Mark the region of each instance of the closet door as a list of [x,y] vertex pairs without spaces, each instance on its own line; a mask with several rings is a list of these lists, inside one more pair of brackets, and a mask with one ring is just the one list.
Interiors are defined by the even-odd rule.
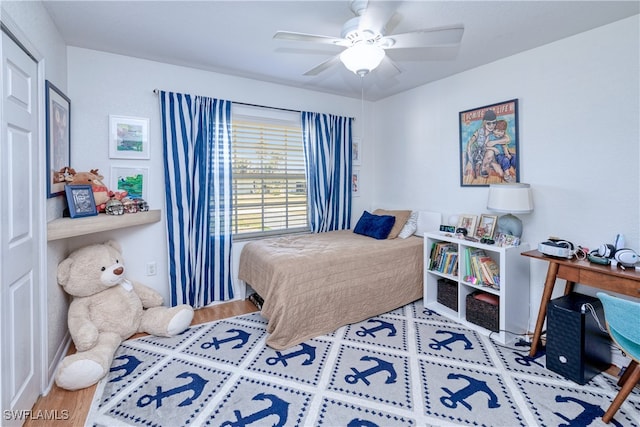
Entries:
[[1,425],[22,425],[25,415],[21,410],[30,410],[40,393],[42,381],[42,335],[40,294],[43,280],[40,276],[42,256],[40,249],[43,233],[40,216],[45,202],[42,187],[40,159],[44,151],[40,144],[38,128],[39,118],[37,63],[3,29],[1,49],[2,55],[1,122],[0,175],[0,360],[2,368],[0,374],[2,414]]

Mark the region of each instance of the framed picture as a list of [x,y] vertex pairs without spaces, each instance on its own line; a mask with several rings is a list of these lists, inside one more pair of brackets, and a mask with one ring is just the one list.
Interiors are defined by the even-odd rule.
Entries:
[[456,228],[466,228],[468,236],[475,236],[475,233],[478,219],[477,215],[472,215],[467,214],[461,215],[459,217],[458,223]]
[[352,165],[361,165],[361,139],[359,138],[353,138],[352,141]]
[[148,202],[147,196],[148,180],[149,173],[148,168],[142,167],[125,167],[113,166],[111,169],[111,175],[110,188],[114,191],[127,191],[129,197],[134,198],[141,198]]
[[359,180],[360,171],[358,170],[353,170],[352,175],[352,196],[356,196],[356,197],[360,195],[360,178]]
[[502,247],[519,246],[520,242],[520,238],[517,237],[512,235],[502,233],[498,233],[495,239],[496,243],[496,245]]
[[90,216],[96,215],[98,214],[93,195],[92,186],[90,185],[66,185],[65,188],[66,196],[71,218]]
[[460,141],[460,186],[489,186],[490,184],[519,182],[518,115],[518,100],[515,99],[503,102],[464,111],[459,113]]
[[65,95],[48,80],[45,82],[46,114],[46,144],[47,170],[46,174],[47,184],[47,197],[50,198],[64,194],[67,171],[70,166],[70,99]]
[[150,159],[149,148],[149,118],[141,118],[109,115],[109,154],[110,158],[128,159]]
[[494,234],[497,221],[497,216],[493,215],[481,215],[474,237],[481,239],[485,237],[493,239]]

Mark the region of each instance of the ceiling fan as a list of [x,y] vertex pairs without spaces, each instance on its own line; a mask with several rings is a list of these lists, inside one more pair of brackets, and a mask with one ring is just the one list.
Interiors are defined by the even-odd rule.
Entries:
[[340,38],[336,37],[287,31],[279,31],[274,35],[274,39],[318,43],[339,46],[346,48],[342,52],[303,74],[307,76],[314,76],[335,65],[339,62],[343,63],[347,69],[362,77],[378,67],[385,57],[400,73],[400,70],[386,54],[386,50],[399,49],[412,49],[455,46],[460,43],[464,30],[463,24],[442,27],[419,29],[410,32],[386,35],[386,30],[395,11],[397,2],[370,2],[366,0],[353,0],[349,6],[356,16],[347,21],[343,26]]

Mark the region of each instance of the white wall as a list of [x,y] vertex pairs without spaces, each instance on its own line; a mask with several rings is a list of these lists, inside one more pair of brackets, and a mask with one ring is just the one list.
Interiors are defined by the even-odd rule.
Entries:
[[[163,209],[162,221],[156,224],[75,238],[71,241],[71,249],[113,238],[122,244],[129,277],[140,281],[156,289],[168,300],[169,291],[167,265],[166,227],[165,223],[163,162],[158,97],[152,92],[155,88],[240,102],[291,109],[324,112],[356,118],[353,130],[355,136],[361,136],[362,125],[360,100],[321,93],[156,62],[91,50],[68,47],[69,95],[72,101],[72,166],[77,170],[88,170],[98,168],[105,177],[105,183],[109,186],[111,165],[148,167],[150,172],[149,204],[152,209]],[[130,160],[108,159],[108,118],[109,114],[150,118],[151,160]],[[356,221],[363,209],[369,208],[367,192],[363,190],[363,195],[355,199],[353,210]],[[155,276],[145,276],[145,264],[151,261],[157,262],[159,273]],[[236,245],[233,253],[236,263],[241,245]],[[370,103],[365,103],[365,112],[370,110]],[[367,154],[365,150],[363,162],[367,163]],[[363,144],[369,136],[364,134]]]
[[[639,17],[635,16],[585,33],[507,58],[377,102],[374,106],[375,145],[373,203],[398,208],[424,209],[443,212],[445,220],[451,214],[486,214],[487,187],[460,187],[458,112],[515,98],[519,99],[519,149],[521,182],[531,183],[534,196],[535,212],[521,216],[525,227],[523,238],[533,246],[551,236],[558,236],[589,248],[612,242],[617,233],[624,233],[628,247],[640,252],[640,136]],[[531,272],[530,313],[534,326],[547,266],[545,262],[533,260]]]

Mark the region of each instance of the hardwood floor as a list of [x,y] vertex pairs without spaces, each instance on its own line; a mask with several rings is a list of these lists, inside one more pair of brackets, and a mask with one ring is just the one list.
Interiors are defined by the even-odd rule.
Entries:
[[[91,404],[96,386],[76,391],[70,391],[59,388],[54,384],[50,392],[45,396],[41,396],[34,405],[31,418],[28,418],[24,424],[25,427],[78,426],[83,426]],[[250,301],[234,301],[196,310],[192,324],[194,325],[253,312],[258,310]],[[69,353],[73,353],[76,349],[72,346]],[[131,338],[136,338],[144,334],[137,334]]]

